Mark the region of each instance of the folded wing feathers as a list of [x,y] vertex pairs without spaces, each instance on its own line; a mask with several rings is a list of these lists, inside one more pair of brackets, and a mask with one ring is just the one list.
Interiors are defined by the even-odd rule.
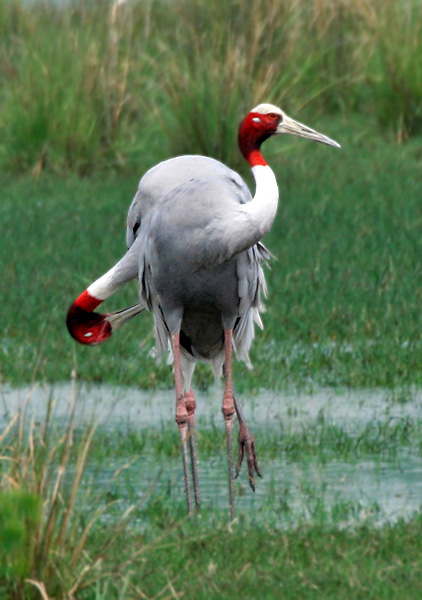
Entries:
[[261,301],[261,292],[266,296],[267,290],[264,273],[262,267],[263,261],[265,265],[270,258],[270,254],[264,246],[259,243],[249,249],[243,254],[238,257],[236,266],[238,281],[238,290],[240,319],[234,331],[234,345],[236,353],[239,359],[244,361],[250,369],[252,366],[249,356],[249,352],[254,336],[254,322],[262,329],[264,327],[259,313],[265,309]]

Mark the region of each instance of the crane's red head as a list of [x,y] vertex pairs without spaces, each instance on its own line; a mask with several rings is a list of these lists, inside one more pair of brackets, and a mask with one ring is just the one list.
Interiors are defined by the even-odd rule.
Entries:
[[88,291],[83,292],[69,308],[66,321],[67,327],[70,334],[76,341],[86,345],[91,345],[101,343],[110,337],[112,333],[112,326],[108,319],[108,315],[92,312],[102,301],[90,295]]
[[260,104],[249,113],[242,122],[240,126],[238,136],[239,148],[251,167],[267,164],[260,151],[261,144],[272,135],[286,133],[295,135],[337,147],[340,147],[338,143],[324,135],[290,118],[279,108],[270,104]]

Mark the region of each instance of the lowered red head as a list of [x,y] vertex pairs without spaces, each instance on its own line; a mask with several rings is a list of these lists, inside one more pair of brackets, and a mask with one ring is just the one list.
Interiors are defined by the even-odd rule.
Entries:
[[77,298],[77,299],[71,306],[67,314],[66,324],[70,335],[77,341],[82,344],[89,345],[101,343],[110,337],[112,333],[112,326],[108,319],[108,315],[92,312],[102,301],[95,298],[86,291]]

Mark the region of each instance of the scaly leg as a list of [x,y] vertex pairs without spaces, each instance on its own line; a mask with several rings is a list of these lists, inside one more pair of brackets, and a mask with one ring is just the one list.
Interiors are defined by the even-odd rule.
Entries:
[[176,394],[176,422],[179,428],[181,437],[183,461],[185,490],[188,510],[189,515],[192,513],[192,504],[190,490],[187,448],[188,416],[183,389],[180,359],[180,334],[172,334],[172,344],[174,360],[174,374]]
[[226,425],[228,453],[229,496],[230,506],[230,518],[234,520],[235,514],[234,489],[233,466],[233,448],[232,435],[233,417],[235,410],[234,397],[232,383],[232,330],[224,329],[225,339],[225,373],[226,379],[222,410]]
[[239,423],[239,443],[238,460],[235,477],[236,479],[238,477],[243,459],[244,453],[246,453],[248,468],[249,483],[253,491],[255,491],[254,470],[262,479],[262,475],[260,471],[256,455],[254,438],[249,429],[244,418],[243,412],[240,404],[236,398],[234,398],[235,409],[236,411]]
[[195,423],[194,418],[196,406],[196,398],[192,389],[184,394],[185,405],[188,415],[188,434],[190,447],[191,461],[193,483],[195,500],[195,504],[198,508],[200,504],[200,493],[198,471],[198,457],[195,437],[194,432]]

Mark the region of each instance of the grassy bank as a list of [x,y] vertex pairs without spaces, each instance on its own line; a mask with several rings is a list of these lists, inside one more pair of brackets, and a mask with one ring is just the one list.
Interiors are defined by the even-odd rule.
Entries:
[[[421,541],[421,519],[417,517],[408,523],[403,523],[378,529],[363,527],[353,532],[314,526],[309,526],[286,532],[236,525],[229,530],[221,524],[199,533],[195,527],[179,529],[155,543],[143,537],[129,534],[115,556],[108,555],[97,570],[98,579],[79,591],[77,597],[87,599],[108,600],[138,598],[171,598],[204,599],[259,598],[272,600],[281,596],[288,599],[374,599],[398,600],[404,597],[410,600],[416,600],[420,597]],[[25,598],[31,598],[31,585],[25,584]],[[20,596],[4,596],[11,599]],[[33,598],[40,597],[37,591]],[[59,594],[57,598],[67,597]]]
[[[421,320],[420,301],[422,286],[420,225],[421,221],[420,145],[417,139],[399,147],[387,136],[376,136],[372,120],[344,121],[339,117],[310,123],[340,141],[344,147],[339,151],[301,140],[277,138],[267,144],[266,155],[273,166],[280,184],[281,203],[273,230],[265,241],[275,258],[267,274],[269,294],[263,332],[258,332],[252,351],[253,372],[238,364],[237,383],[241,390],[259,386],[278,388],[289,384],[304,386],[308,384],[393,387],[421,382]],[[157,366],[149,353],[154,344],[151,317],[145,313],[115,334],[110,341],[94,349],[76,346],[63,325],[68,306],[87,285],[113,265],[124,252],[125,217],[138,180],[148,162],[149,156],[140,163],[138,176],[110,175],[85,179],[44,177],[38,180],[3,178],[1,267],[2,271],[1,303],[4,308],[0,315],[2,380],[16,384],[31,380],[37,367],[38,376],[49,381],[67,380],[75,365],[81,379],[138,385],[144,388],[171,385],[170,369],[165,365]],[[137,286],[135,281],[106,302],[105,311],[137,302]],[[199,364],[197,385],[206,386],[212,381],[208,368]]]
[[[416,600],[421,592],[419,573],[421,568],[420,517],[407,524],[403,523],[377,530],[364,527],[354,532],[340,531],[317,526],[285,532],[236,525],[231,529],[219,526],[213,531],[195,535],[188,531],[176,532],[156,547],[150,548],[142,570],[128,585],[128,590],[139,591],[150,598],[159,591],[168,597],[183,593],[184,598],[203,599],[259,598],[271,600],[280,597],[291,599],[327,599],[372,598],[398,599],[404,597]],[[112,583],[106,591],[111,595]]]
[[[171,528],[166,523],[164,534],[144,535],[127,531],[121,544],[101,555],[102,546],[106,540],[101,532],[96,530],[84,549],[84,560],[78,569],[85,563],[87,574],[77,583],[75,571],[73,578],[73,598],[102,600],[128,600],[134,598],[171,598],[204,599],[259,598],[271,600],[280,597],[291,599],[377,599],[398,600],[402,598],[416,600],[420,597],[421,543],[422,522],[419,515],[408,521],[377,528],[363,526],[351,531],[315,524],[284,531],[237,523],[230,527],[217,519],[211,527],[198,528],[198,524],[181,523]],[[56,577],[56,585],[46,580],[46,584],[15,581],[10,587],[3,581],[2,593],[7,600],[41,598],[40,587],[46,594],[44,598],[68,599],[70,587]]]
[[[193,518],[187,520],[184,495],[170,476],[171,459],[179,451],[173,430],[113,431],[78,424],[77,416],[82,408],[75,389],[69,400],[68,417],[56,419],[54,392],[49,398],[44,419],[31,418],[31,394],[26,398],[22,411],[12,417],[0,436],[0,473],[2,492],[0,496],[0,593],[5,600],[69,599],[128,600],[135,598],[265,598],[358,598],[416,599],[420,594],[422,521],[419,514],[389,523],[376,505],[340,497],[331,502],[318,478],[303,482],[306,490],[285,481],[282,490],[277,484],[248,511],[238,509],[238,520],[228,525],[227,507],[216,502],[210,507],[207,501]],[[285,431],[273,439],[275,431],[260,431],[257,442],[267,478],[271,453],[288,454],[288,460],[298,466],[309,459],[312,471],[318,470],[320,462],[342,460],[363,462],[374,452],[385,470],[389,460],[407,448],[415,455],[420,455],[421,426],[398,420],[372,423],[351,433],[348,422],[332,427],[320,420],[299,433]],[[201,464],[208,463],[213,471],[225,470],[219,458],[226,453],[222,439],[202,426],[198,436]],[[159,455],[165,475],[151,474],[150,454]],[[307,508],[299,520],[294,503],[298,495],[306,495]],[[150,478],[167,480],[164,485],[149,485]],[[236,491],[239,506],[243,491],[238,480]]]

